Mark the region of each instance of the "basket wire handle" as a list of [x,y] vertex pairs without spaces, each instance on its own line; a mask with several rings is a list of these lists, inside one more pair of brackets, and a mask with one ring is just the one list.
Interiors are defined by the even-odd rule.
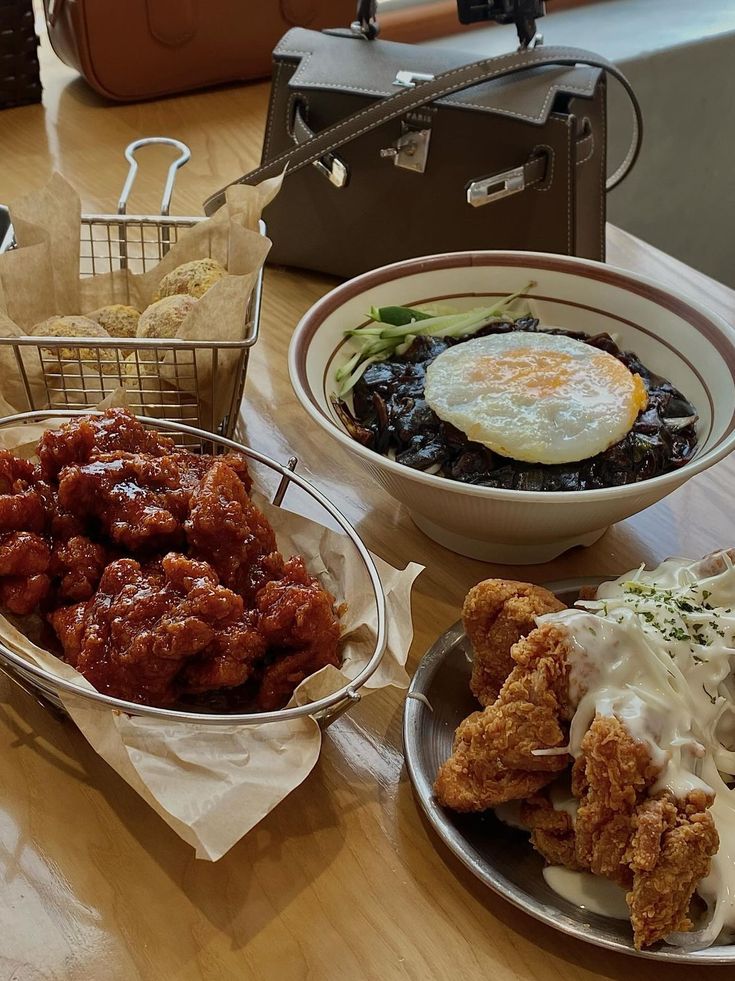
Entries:
[[[129,163],[129,169],[119,198],[117,211],[118,215],[126,215],[128,199],[138,172],[138,162],[135,155],[140,148],[153,145],[167,145],[179,150],[179,156],[173,160],[168,170],[160,205],[160,216],[169,216],[170,207],[177,171],[188,162],[191,156],[191,150],[184,142],[168,137],[147,137],[133,141],[126,147],[124,154]],[[167,226],[160,229],[160,259],[168,252],[170,247],[170,231]],[[120,231],[120,268],[127,268],[127,243],[122,225]]]

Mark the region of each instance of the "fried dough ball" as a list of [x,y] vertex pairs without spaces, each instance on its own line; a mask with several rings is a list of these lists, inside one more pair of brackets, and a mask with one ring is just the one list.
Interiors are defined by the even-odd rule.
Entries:
[[[182,324],[197,302],[194,297],[177,294],[165,297],[153,303],[141,314],[137,330],[137,337],[167,339],[176,337]],[[155,360],[155,356],[152,351],[149,356],[149,360]]]
[[[75,337],[89,337],[110,338],[110,334],[98,323],[87,316],[55,316],[33,326],[29,332],[31,336],[68,338]],[[60,359],[58,366],[59,370],[69,369],[71,366],[60,362],[71,361],[76,364],[77,359],[81,359],[89,370],[100,370],[105,374],[114,374],[117,370],[117,358],[113,352],[102,348],[72,347],[62,347],[58,348],[42,347],[44,353],[54,359]]]
[[140,312],[134,307],[122,304],[111,304],[100,308],[87,314],[88,318],[99,324],[112,337],[130,338],[135,337],[140,316]]
[[202,258],[185,263],[177,267],[161,279],[156,296],[156,300],[178,294],[187,294],[195,298],[200,298],[217,282],[226,276],[227,272],[222,265],[212,258]]
[[528,583],[489,578],[469,590],[463,606],[463,623],[475,653],[470,688],[482,705],[492,705],[514,665],[510,652],[514,644],[535,629],[537,616],[562,610],[566,607],[548,590]]

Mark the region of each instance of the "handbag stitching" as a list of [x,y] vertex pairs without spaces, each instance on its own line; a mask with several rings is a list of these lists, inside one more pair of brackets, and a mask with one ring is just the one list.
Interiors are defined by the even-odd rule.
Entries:
[[[302,102],[308,111],[310,108],[309,98],[304,94],[299,92],[297,93],[292,93],[288,101],[287,107],[286,130],[287,134],[297,146],[301,145],[298,140],[296,133],[295,118],[296,114],[295,109],[297,102]],[[304,120],[307,130],[311,132],[308,127],[308,123]],[[293,126],[289,121],[293,119],[294,121]]]
[[[333,143],[297,164],[297,169],[304,167],[340,146],[340,141],[338,136]],[[402,108],[382,121],[387,122],[394,118],[407,112],[424,102],[419,97],[414,104],[409,99]],[[339,125],[341,129],[357,121],[372,109],[372,105],[350,117]],[[487,73],[483,72],[468,79],[466,87],[470,87],[484,78]],[[276,165],[290,155],[291,151],[286,151],[268,163],[270,167]],[[355,140],[365,132],[372,128],[368,126],[354,132],[349,141]],[[435,94],[431,102],[437,101],[444,93],[453,89],[451,84],[444,89]],[[524,65],[524,61],[517,61],[507,66],[509,72],[520,65]],[[466,67],[453,70],[450,76],[455,76],[465,71]],[[417,89],[417,95],[420,94],[420,85]],[[547,93],[547,102],[551,93]]]
[[601,249],[600,254],[601,260],[604,260],[606,253],[606,238],[605,217],[606,219],[607,165],[606,154],[604,150],[606,143],[607,126],[606,119],[607,97],[607,85],[605,80],[604,84],[605,88],[602,99],[602,131],[605,136],[603,143],[603,152],[601,153],[600,176],[600,243]]
[[[449,96],[445,103],[462,108],[474,108],[479,110],[496,112],[504,115],[511,116],[531,122],[537,121],[539,116],[543,115],[550,101],[562,89],[560,85],[553,84],[550,88],[542,105],[539,115],[531,115],[514,111],[509,109],[496,109],[476,103],[453,99]],[[386,98],[384,91],[348,85],[339,85],[338,91],[346,91]],[[594,89],[577,87],[569,85],[564,87],[564,92],[590,98],[594,93]],[[313,52],[289,48],[288,53],[301,56],[305,63],[311,59]],[[325,87],[328,83],[324,81],[315,81],[309,84],[315,88],[320,86]],[[431,101],[435,101],[441,97],[437,96]],[[297,78],[299,68],[293,78]],[[455,73],[463,69],[454,69]],[[509,67],[516,67],[519,62]],[[277,48],[275,53],[280,53]]]
[[543,149],[547,150],[550,163],[549,166],[549,172],[545,180],[541,183],[546,186],[533,186],[532,190],[542,193],[548,192],[553,184],[555,165],[555,154],[550,144],[538,144],[534,147],[534,151],[538,149]]
[[[275,112],[275,104],[273,110],[269,114],[264,144],[264,157],[267,158],[269,154],[273,128]],[[274,92],[278,90],[281,72],[283,68],[283,61],[278,60],[277,63],[276,73],[273,83],[273,88]]]
[[[567,246],[568,254],[572,255],[571,222],[571,192],[571,180],[572,168],[568,164],[567,169],[567,206],[566,210],[567,216]],[[550,122],[554,122],[567,128],[568,136],[568,159],[571,159],[571,150],[569,134],[570,132],[570,117],[562,118],[553,115],[548,117]],[[537,188],[538,191],[547,191],[551,185],[550,180],[546,188]],[[552,168],[553,166],[553,155],[552,157]]]
[[594,133],[592,131],[590,134],[590,144],[591,148],[587,154],[583,159],[574,161],[576,168],[585,164],[593,157],[596,143],[595,145]]

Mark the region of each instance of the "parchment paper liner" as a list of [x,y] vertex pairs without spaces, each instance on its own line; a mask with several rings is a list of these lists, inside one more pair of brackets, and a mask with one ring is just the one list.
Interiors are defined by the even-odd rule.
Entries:
[[[129,716],[74,695],[60,694],[63,705],[90,744],[196,852],[196,857],[216,861],[307,777],[317,761],[321,744],[321,729],[312,717],[252,726],[215,727],[185,723],[170,724],[151,718]],[[280,550],[287,555],[297,552],[305,556],[309,568],[340,601],[346,600],[349,606],[343,617],[343,663],[340,670],[329,666],[304,681],[295,692],[293,704],[304,704],[336,690],[360,672],[373,649],[376,622],[368,576],[348,538],[300,515],[259,501],[276,531]],[[408,686],[405,665],[413,634],[410,604],[411,587],[423,568],[413,562],[402,572],[375,558],[387,599],[388,645],[382,663],[365,687]],[[75,669],[33,643],[6,618],[0,615],[0,638],[12,651],[85,689],[92,687]],[[29,458],[40,435],[49,425],[0,428],[0,445]]]
[[[178,265],[196,258],[212,257],[225,266],[231,275],[217,283],[202,297],[183,322],[176,336],[183,340],[236,341],[245,337],[245,313],[248,301],[271,244],[258,230],[261,212],[280,188],[280,176],[256,186],[234,185],[228,189],[226,203],[214,216],[183,232],[164,258],[146,273],[138,275],[126,269],[87,277],[79,277],[81,202],[75,190],[57,173],[43,189],[9,204],[19,248],[0,256],[0,337],[24,336],[34,325],[54,315],[84,314],[111,303],[129,304],[142,311],[151,303],[161,278]],[[212,357],[207,350],[196,352],[196,392],[193,370],[178,374],[171,351],[153,369],[167,383],[199,397],[201,426],[213,431],[228,411],[239,352],[219,351],[216,388],[212,384]],[[0,404],[25,409],[27,400],[13,351],[0,345]],[[84,380],[80,379],[78,367],[69,365],[63,371],[68,388],[87,388],[90,403],[105,397],[122,383],[117,373],[102,376],[83,369]],[[34,349],[23,351],[23,360],[37,407],[45,405],[46,396],[41,363]],[[157,395],[140,395],[141,401],[161,402]],[[130,350],[120,349],[121,361]],[[135,253],[130,245],[131,263]]]

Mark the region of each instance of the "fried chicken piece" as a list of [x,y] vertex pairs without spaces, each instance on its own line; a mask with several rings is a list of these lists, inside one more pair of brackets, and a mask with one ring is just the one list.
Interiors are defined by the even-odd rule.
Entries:
[[179,471],[169,458],[116,452],[97,455],[91,463],[69,466],[62,470],[59,479],[59,501],[62,506],[78,517],[92,521],[114,543],[131,551],[161,549],[178,546],[183,543],[183,527],[181,518],[171,511],[172,499],[165,493],[179,488]]
[[105,568],[110,559],[108,550],[83,535],[73,535],[67,539],[56,541],[53,548],[51,563],[51,571],[57,583],[57,599],[61,601],[78,601],[90,599],[98,585]]
[[37,575],[8,577],[0,579],[0,606],[17,615],[26,615],[33,612],[49,593],[51,584],[48,575],[44,574]]
[[711,857],[718,851],[719,838],[712,816],[707,810],[713,799],[701,791],[693,791],[682,801],[668,796],[646,800],[637,810],[632,823],[632,834],[625,858],[633,874],[633,886],[627,896],[636,949],[642,949],[664,938],[671,933],[691,930],[693,924],[688,915],[692,897],[698,882],[709,873]]
[[548,590],[528,583],[497,579],[488,579],[478,584],[469,591],[465,600],[462,613],[464,626],[473,648],[474,658],[470,688],[483,706],[492,705],[514,665],[510,652],[513,645],[535,628],[537,616],[562,610],[566,607]]
[[7,450],[0,450],[0,531],[15,530],[42,533],[45,527],[47,518],[46,502],[44,491],[39,485],[39,476],[31,462],[15,457]]
[[574,826],[570,814],[563,810],[556,810],[549,799],[544,793],[539,793],[521,802],[520,811],[520,820],[531,832],[531,843],[550,865],[562,865],[574,871],[583,871],[586,867],[577,860]]
[[156,457],[169,455],[174,449],[173,441],[144,427],[127,409],[109,409],[100,416],[91,416],[75,419],[56,430],[47,430],[37,445],[41,471],[46,480],[55,478],[66,466],[86,464],[94,454],[120,451],[131,453],[143,453]]
[[11,612],[20,615],[30,614],[48,593],[50,581],[47,575],[51,560],[51,551],[46,541],[36,533],[23,531],[13,531],[0,536],[0,604]]
[[340,662],[338,647],[340,632],[339,620],[334,607],[334,597],[324,589],[317,579],[307,572],[302,556],[294,556],[285,563],[282,578],[268,582],[256,595],[256,606],[260,613],[260,629],[268,645],[270,655],[276,659],[264,670],[258,696],[259,707],[266,711],[280,708],[287,703],[297,685],[305,678],[328,664],[339,666]]
[[[67,660],[99,690],[132,701],[156,705],[172,704],[184,690],[202,690],[208,659],[215,661],[210,677],[216,677],[218,684],[242,685],[252,671],[254,660],[262,654],[263,641],[254,642],[252,614],[244,614],[242,598],[220,584],[214,571],[208,565],[171,552],[159,563],[145,569],[133,559],[121,559],[108,564],[93,599],[57,610],[49,615]],[[195,657],[190,677],[178,677]]]
[[245,610],[242,616],[233,623],[219,628],[202,656],[194,659],[185,666],[179,680],[182,694],[198,694],[225,688],[238,687],[247,681],[256,665],[261,661],[266,652],[266,643],[258,628],[258,615],[253,611]]
[[577,861],[594,873],[606,876],[627,887],[631,882],[631,874],[625,858],[637,806],[645,799],[660,770],[653,763],[647,746],[635,739],[617,718],[610,716],[596,716],[581,743],[582,754],[575,762],[572,772],[572,791],[580,800],[575,823]]
[[16,531],[0,536],[0,576],[27,576],[47,572],[51,559],[51,553],[47,542],[37,534],[24,531]]
[[186,533],[192,554],[202,558],[211,564],[224,584],[249,600],[268,581],[282,576],[284,571],[283,560],[278,551],[274,532],[265,516],[250,499],[245,486],[236,471],[224,461],[215,460],[191,497],[191,508],[186,525]]
[[567,652],[569,641],[564,631],[548,623],[533,631],[514,645],[511,654],[516,665],[503,686],[496,702],[466,719],[457,729],[453,754],[440,770],[434,787],[439,803],[458,811],[482,811],[507,801],[531,796],[552,780],[569,762],[568,755],[535,755],[533,751],[563,746],[566,741],[562,720],[569,717]]

